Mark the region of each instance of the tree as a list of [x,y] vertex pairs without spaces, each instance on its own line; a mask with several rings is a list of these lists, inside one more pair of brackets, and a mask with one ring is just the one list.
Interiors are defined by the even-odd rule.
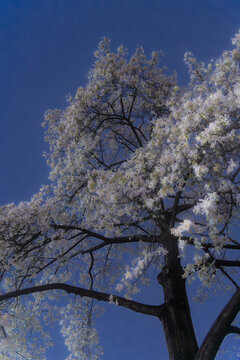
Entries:
[[[95,304],[96,300],[114,303],[140,313],[157,317],[162,323],[171,360],[213,360],[226,334],[240,332],[232,323],[240,309],[240,292],[235,269],[240,265],[239,257],[240,242],[230,234],[239,221],[240,194],[239,190],[240,100],[240,33],[233,38],[234,50],[224,52],[220,59],[207,65],[198,62],[190,52],[186,54],[185,60],[189,67],[191,81],[186,89],[178,88],[175,76],[166,76],[159,66],[159,54],[154,52],[149,60],[140,47],[130,59],[122,46],[115,53],[111,52],[109,40],[104,38],[95,54],[96,61],[90,73],[87,86],[78,89],[75,97],[69,97],[67,110],[47,111],[45,123],[50,151],[46,156],[50,169],[50,185],[44,187],[28,202],[4,205],[0,209],[1,318],[2,334],[1,351],[7,360],[15,350],[18,357],[41,359],[50,340],[43,323],[53,318],[60,321],[62,332],[71,353],[68,359],[98,359],[101,355],[93,317],[102,310]],[[206,289],[230,283],[235,291],[209,331],[202,345],[198,347],[192,322],[185,282],[197,275]],[[154,274],[163,290],[165,303],[155,306],[134,301],[134,296],[143,286],[148,284]],[[56,306],[57,301],[65,292],[67,304]],[[42,336],[40,344],[35,348],[39,331]]]

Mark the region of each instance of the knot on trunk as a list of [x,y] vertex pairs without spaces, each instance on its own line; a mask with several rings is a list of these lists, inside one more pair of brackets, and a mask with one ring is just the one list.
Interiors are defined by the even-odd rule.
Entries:
[[161,269],[163,270],[158,274],[157,279],[159,283],[163,286],[163,283],[165,283],[168,277],[169,278],[173,278],[171,279],[177,278],[181,278],[181,280],[185,282],[187,280],[183,278],[183,274],[184,274],[182,267],[173,267],[171,268],[167,266],[165,266]]

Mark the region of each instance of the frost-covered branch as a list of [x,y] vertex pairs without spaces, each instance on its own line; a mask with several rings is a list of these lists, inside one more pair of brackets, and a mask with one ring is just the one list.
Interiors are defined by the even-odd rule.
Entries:
[[[219,272],[238,289],[237,281],[227,268],[240,266],[239,255],[240,243],[229,236],[239,222],[240,200],[239,176],[240,160],[240,66],[240,33],[233,40],[234,49],[223,53],[219,59],[209,64],[200,63],[189,53],[184,57],[189,69],[191,81],[187,89],[180,89],[177,85],[175,76],[167,76],[159,66],[159,54],[154,51],[149,59],[139,47],[130,58],[122,46],[115,52],[111,51],[109,39],[103,39],[95,54],[96,60],[90,72],[87,85],[78,89],[74,97],[69,97],[66,109],[49,111],[45,115],[46,139],[49,145],[49,153],[45,154],[50,168],[50,185],[43,187],[30,201],[0,207],[0,240],[1,292],[6,294],[0,296],[1,300],[26,294],[54,289],[60,289],[97,300],[109,301],[139,312],[160,317],[163,323],[171,360],[193,359],[198,351],[185,286],[185,278],[190,278],[197,274],[204,286],[214,286]],[[161,270],[165,305],[159,306],[146,305],[111,294],[116,284],[116,291],[133,296]],[[34,284],[46,284],[8,293],[9,289],[23,288],[26,280]],[[85,288],[74,287],[65,283],[76,280],[76,275]],[[71,308],[65,321],[69,321],[71,313],[76,317],[77,312]],[[93,291],[93,287],[110,293]],[[184,251],[191,245],[192,251]]]

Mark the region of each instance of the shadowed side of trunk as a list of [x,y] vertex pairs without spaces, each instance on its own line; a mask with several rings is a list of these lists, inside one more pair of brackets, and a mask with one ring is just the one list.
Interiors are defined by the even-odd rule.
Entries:
[[176,238],[170,235],[166,241],[166,245],[168,252],[165,263],[167,263],[158,276],[158,280],[163,288],[165,304],[165,309],[161,318],[169,353],[169,360],[194,360],[195,357],[198,351],[198,346],[195,335],[186,291],[185,280],[182,276],[183,274],[183,270],[180,263],[178,248]]

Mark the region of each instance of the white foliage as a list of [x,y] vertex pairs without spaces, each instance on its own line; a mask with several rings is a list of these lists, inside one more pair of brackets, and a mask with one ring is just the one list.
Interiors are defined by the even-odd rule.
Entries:
[[[149,281],[142,276],[148,271],[159,269],[168,253],[161,239],[163,227],[174,212],[174,200],[180,192],[179,206],[184,209],[177,217],[170,231],[179,243],[181,253],[188,244],[187,235],[194,235],[189,241],[196,251],[185,267],[185,276],[190,278],[197,273],[203,284],[207,286],[214,284],[215,272],[214,262],[202,250],[202,245],[206,242],[212,246],[214,254],[223,255],[223,246],[229,242],[231,225],[239,218],[240,197],[238,184],[239,176],[240,134],[239,130],[240,102],[240,33],[233,38],[234,51],[225,51],[219,59],[209,64],[198,63],[191,53],[186,53],[185,60],[188,66],[191,80],[188,89],[182,90],[177,86],[175,76],[167,77],[159,67],[159,54],[153,53],[149,60],[140,47],[128,61],[125,48],[121,47],[115,53],[111,52],[109,40],[104,38],[95,54],[96,61],[89,75],[89,82],[85,88],[80,87],[74,97],[69,97],[67,110],[48,111],[45,116],[46,136],[50,150],[45,156],[50,167],[50,185],[42,188],[29,202],[5,205],[0,208],[0,261],[3,278],[1,291],[6,292],[21,286],[54,282],[67,282],[90,289],[94,278],[94,286],[101,291],[125,291],[132,296],[139,291],[138,280]],[[98,359],[101,355],[96,332],[89,321],[89,307],[86,302],[76,301],[63,308],[59,316],[63,336],[70,352],[68,360]],[[15,314],[10,323],[1,322],[8,334],[7,339],[1,341],[1,352],[6,358],[15,346],[27,357],[26,345],[27,331],[17,332],[17,327],[22,328],[27,316],[36,331],[43,332],[41,321],[41,296],[36,296],[34,316],[23,312],[28,303],[14,307]],[[34,359],[44,359],[43,349],[36,345]],[[147,244],[143,241],[146,234],[151,234],[151,241]],[[134,242],[134,235],[143,240]],[[109,301],[116,303],[113,296]],[[58,296],[53,292],[53,300]],[[94,262],[91,256],[94,252]]]

